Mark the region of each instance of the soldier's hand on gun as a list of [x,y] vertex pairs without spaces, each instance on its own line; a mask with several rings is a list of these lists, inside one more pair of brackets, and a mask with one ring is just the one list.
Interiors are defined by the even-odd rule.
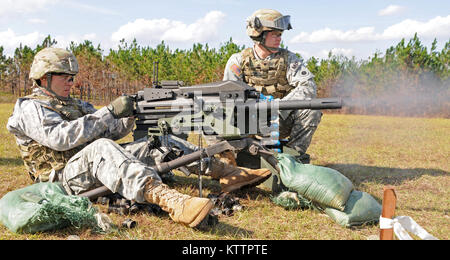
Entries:
[[120,96],[109,104],[107,107],[116,119],[117,118],[129,117],[133,116],[134,104],[133,100],[128,96]]

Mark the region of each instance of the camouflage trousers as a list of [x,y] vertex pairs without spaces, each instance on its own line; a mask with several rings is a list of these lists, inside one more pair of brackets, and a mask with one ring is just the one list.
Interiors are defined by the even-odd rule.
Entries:
[[[296,150],[301,154],[305,154],[310,144],[313,136],[321,120],[322,114],[321,110],[317,110],[303,109],[305,110],[281,111],[279,114],[279,126],[280,124],[279,131],[280,135],[279,138],[282,139],[288,138],[287,146]],[[205,136],[205,140],[208,145],[214,144],[221,141],[214,136]]]
[[[139,203],[145,203],[144,192],[144,188],[147,182],[153,180],[153,185],[158,185],[162,183],[161,178],[152,166],[161,161],[162,153],[155,149],[150,149],[146,139],[141,139],[134,142],[120,145],[109,139],[102,138],[93,142],[72,157],[68,162],[58,177],[67,192],[76,195],[104,185],[114,192],[120,194],[128,200],[134,200]],[[175,146],[183,151],[187,154],[193,152],[197,147],[181,139],[172,136],[167,139],[171,146]],[[162,147],[164,151],[167,149]]]
[[287,116],[282,114],[283,112],[280,113],[280,139],[284,139],[288,137],[288,141],[287,146],[294,149],[301,154],[305,154],[310,144],[313,136],[321,120],[322,114],[321,110],[315,110],[305,109],[303,110],[295,110],[290,112]]

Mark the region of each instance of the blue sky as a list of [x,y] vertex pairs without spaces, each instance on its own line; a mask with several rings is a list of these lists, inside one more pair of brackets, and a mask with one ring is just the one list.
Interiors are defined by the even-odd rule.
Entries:
[[103,0],[98,1],[52,0],[0,0],[0,45],[9,56],[20,43],[34,47],[49,34],[58,41],[59,47],[67,47],[70,41],[79,42],[90,39],[95,45],[100,44],[106,55],[110,48],[115,49],[122,38],[129,42],[136,38],[140,45],[154,47],[163,40],[172,48],[190,49],[193,43],[208,43],[210,47],[217,48],[231,37],[236,44],[250,46],[252,43],[245,33],[245,19],[259,8],[270,8],[275,9],[286,15],[291,15],[292,30],[286,31],[283,35],[283,42],[291,50],[299,53],[306,58],[313,57],[326,57],[329,51],[358,59],[366,59],[377,51],[384,52],[386,48],[398,43],[401,38],[411,39],[416,31],[424,44],[429,47],[436,37],[440,48],[450,39],[450,1],[434,0],[421,1],[417,0],[399,0],[395,1],[377,0],[347,0],[335,1],[327,0],[305,1],[301,0],[291,1],[279,0],[275,1],[201,0],[192,0],[176,1],[172,0],[144,1]]

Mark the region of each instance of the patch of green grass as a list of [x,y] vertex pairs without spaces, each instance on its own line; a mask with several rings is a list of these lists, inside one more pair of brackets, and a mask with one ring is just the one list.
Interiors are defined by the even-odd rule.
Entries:
[[[449,239],[450,229],[449,223],[450,195],[450,140],[448,136],[450,125],[450,119],[422,118],[406,118],[370,116],[325,114],[309,149],[312,159],[311,163],[336,169],[349,178],[357,190],[368,192],[381,203],[384,185],[393,185],[397,195],[397,204],[396,215],[410,216],[431,234],[440,239]],[[105,235],[95,233],[88,229],[79,230],[72,228],[36,234],[13,234],[0,224],[0,239],[65,239],[70,235],[77,235],[82,239],[217,239],[241,239],[245,240],[262,239],[364,239],[379,234],[378,226],[366,226],[355,229],[344,228],[332,221],[328,216],[312,210],[286,210],[272,203],[270,199],[270,192],[261,187],[240,190],[236,193],[245,209],[229,217],[220,216],[218,225],[206,230],[196,230],[174,223],[167,214],[155,215],[141,213],[130,216],[122,216],[115,214],[109,214],[114,223],[118,224],[130,217],[139,223],[135,229],[127,230],[121,229],[117,232]],[[13,136],[2,126],[0,133],[0,197],[8,192],[32,184],[23,165]],[[177,173],[175,183],[169,185],[182,192],[192,195],[198,195],[197,176],[188,177]],[[220,188],[218,182],[204,176],[204,194],[217,193]],[[13,104],[0,104],[0,124],[5,125],[13,109]],[[117,142],[133,141],[130,135]]]

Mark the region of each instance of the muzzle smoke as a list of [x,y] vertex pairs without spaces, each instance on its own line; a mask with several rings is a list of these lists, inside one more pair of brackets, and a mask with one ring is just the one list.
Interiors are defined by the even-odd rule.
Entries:
[[399,73],[400,77],[382,82],[381,81],[370,85],[362,85],[360,79],[361,75],[352,78],[348,77],[344,79],[343,84],[338,85],[333,88],[332,95],[342,97],[344,101],[344,107],[341,111],[345,113],[370,114],[396,116],[427,117],[439,117],[450,118],[450,83],[449,79],[442,81],[430,73],[422,73],[419,77],[416,75],[412,76]]

